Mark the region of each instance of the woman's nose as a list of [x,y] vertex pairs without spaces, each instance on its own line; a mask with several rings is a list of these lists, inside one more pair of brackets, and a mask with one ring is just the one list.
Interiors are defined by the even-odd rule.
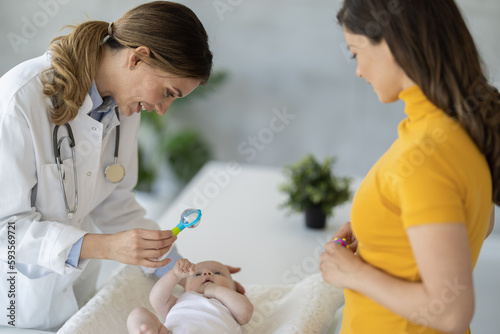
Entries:
[[159,115],[164,115],[167,111],[171,104],[171,102],[163,102],[163,103],[155,105],[155,109]]

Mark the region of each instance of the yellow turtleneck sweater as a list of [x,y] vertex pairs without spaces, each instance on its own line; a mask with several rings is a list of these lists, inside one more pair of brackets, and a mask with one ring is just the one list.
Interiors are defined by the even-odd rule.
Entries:
[[[422,281],[405,231],[408,227],[432,223],[463,222],[467,228],[474,267],[488,229],[492,202],[492,188],[491,175],[485,158],[462,127],[428,100],[417,85],[401,92],[399,98],[405,101],[407,118],[400,123],[398,130],[398,138],[389,149],[371,169],[360,186],[354,198],[351,214],[351,222],[353,231],[359,241],[357,253],[369,264],[391,275],[413,282]],[[346,302],[341,334],[436,334],[440,332],[417,325],[399,316],[359,293],[345,289]],[[424,310],[411,320],[424,320],[429,316],[440,316]]]

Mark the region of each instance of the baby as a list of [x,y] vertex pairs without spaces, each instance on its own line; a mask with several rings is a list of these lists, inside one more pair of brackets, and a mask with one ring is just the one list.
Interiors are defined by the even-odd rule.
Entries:
[[[136,308],[128,315],[127,326],[130,334],[143,334],[158,333],[163,334],[202,333],[234,334],[241,333],[241,326],[249,322],[253,312],[253,306],[247,297],[237,292],[235,284],[226,266],[218,262],[212,261],[201,262],[195,265],[185,258],[177,261],[176,265],[155,284],[150,294],[150,301],[155,311],[162,319],[166,319],[163,325],[155,315],[145,308]],[[185,291],[178,299],[171,295],[173,287],[186,277]]]

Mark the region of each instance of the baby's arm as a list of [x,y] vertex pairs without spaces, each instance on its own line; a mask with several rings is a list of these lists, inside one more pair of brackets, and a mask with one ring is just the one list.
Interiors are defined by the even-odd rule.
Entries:
[[159,279],[152,289],[149,297],[151,304],[158,315],[164,319],[172,307],[177,302],[177,298],[171,295],[172,292],[176,284],[177,284],[184,278],[194,274],[195,265],[186,259],[179,259],[176,264],[175,267]]
[[253,313],[253,306],[247,297],[237,292],[225,287],[216,285],[216,284],[209,283],[204,292],[204,296],[208,298],[216,298],[227,307],[233,316],[240,325],[244,325],[250,321]]

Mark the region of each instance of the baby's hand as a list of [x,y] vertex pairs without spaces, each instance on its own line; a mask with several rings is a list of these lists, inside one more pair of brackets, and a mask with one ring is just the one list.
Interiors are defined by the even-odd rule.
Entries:
[[203,293],[204,297],[211,298],[215,298],[215,291],[218,286],[215,284],[210,282],[210,283],[203,284],[205,285],[205,287]]
[[178,278],[180,280],[186,278],[195,274],[195,264],[191,263],[188,259],[181,259],[176,262],[176,264],[173,269],[174,273]]

